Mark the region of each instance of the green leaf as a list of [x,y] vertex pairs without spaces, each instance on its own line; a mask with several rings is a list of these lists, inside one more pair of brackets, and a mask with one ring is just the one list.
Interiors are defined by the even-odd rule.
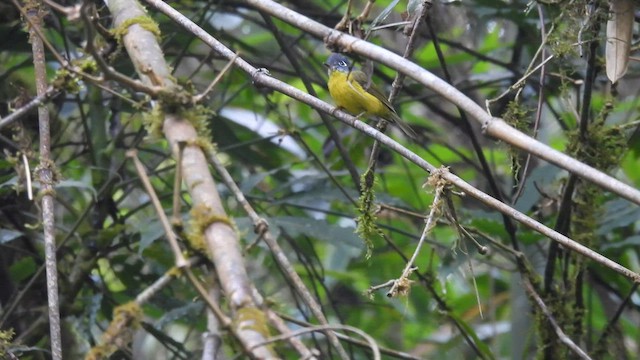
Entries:
[[482,354],[482,358],[487,359],[495,359],[495,357],[489,348],[486,343],[481,340],[471,326],[470,326],[458,316],[451,312],[447,313],[459,326],[463,328],[466,334],[471,337],[478,350]]
[[[354,232],[355,227],[343,227],[335,224],[331,224],[323,220],[318,220],[306,217],[288,216],[272,217],[266,218],[272,231],[279,228],[284,229],[289,235],[294,237],[302,235],[311,237],[333,245],[340,246],[345,245],[353,249],[363,250],[363,246],[362,242]],[[253,225],[248,218],[236,218],[235,221],[237,225],[242,231],[253,232]]]
[[619,249],[631,247],[636,247],[640,245],[640,235],[635,235],[619,242],[607,243],[602,246],[602,250]]
[[165,232],[158,218],[154,218],[150,220],[150,221],[138,224],[139,228],[138,228],[140,235],[138,254],[140,254],[154,242],[165,234]]
[[624,227],[636,222],[640,219],[640,208],[626,200],[622,199],[615,199],[617,200],[610,201],[605,204],[605,213],[603,217],[601,217],[599,228],[597,230],[597,235],[606,235],[613,231],[614,229]]
[[37,266],[33,258],[31,257],[25,257],[18,260],[11,265],[9,269],[9,272],[12,280],[16,282],[20,282],[30,277],[36,272]]

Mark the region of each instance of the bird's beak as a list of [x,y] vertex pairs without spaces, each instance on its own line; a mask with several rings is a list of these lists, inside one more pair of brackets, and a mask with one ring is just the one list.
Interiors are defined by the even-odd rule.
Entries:
[[329,64],[325,62],[326,63],[323,63],[324,66],[328,68],[331,66]]

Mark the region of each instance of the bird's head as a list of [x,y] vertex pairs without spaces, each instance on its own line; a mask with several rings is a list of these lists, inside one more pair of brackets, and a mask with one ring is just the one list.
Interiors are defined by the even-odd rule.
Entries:
[[338,71],[347,73],[351,71],[351,64],[348,58],[341,54],[336,53],[332,53],[324,64],[328,69],[329,74],[335,71]]

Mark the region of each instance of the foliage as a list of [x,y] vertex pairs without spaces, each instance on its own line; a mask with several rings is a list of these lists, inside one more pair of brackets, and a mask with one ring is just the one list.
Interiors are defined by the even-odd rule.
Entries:
[[[573,251],[460,192],[454,185],[439,182],[447,202],[438,202],[438,223],[430,229],[407,277],[400,276],[416,248],[434,199],[434,185],[423,185],[429,174],[384,144],[372,157],[373,139],[335,120],[334,116],[256,82],[259,75],[234,66],[223,72],[229,60],[154,8],[115,27],[109,7],[68,0],[59,0],[56,8],[47,5],[43,33],[46,38],[49,83],[61,94],[45,100],[51,119],[52,165],[56,179],[56,242],[65,358],[199,358],[208,336],[220,339],[222,354],[248,357],[242,332],[284,337],[264,347],[285,359],[301,357],[300,345],[320,352],[318,358],[339,358],[339,353],[321,328],[322,323],[281,261],[286,258],[302,284],[319,303],[328,323],[348,325],[368,334],[388,358],[574,358],[576,353],[558,337],[558,329],[593,358],[632,358],[640,345],[640,305],[634,283],[614,270]],[[615,86],[608,82],[601,57],[606,41],[607,3],[476,0],[468,2],[378,0],[366,14],[367,1],[353,1],[349,17],[345,0],[283,2],[285,7],[332,28],[343,20],[344,30],[401,55],[409,48],[409,59],[441,78],[519,130],[639,189],[640,144],[634,63]],[[331,51],[342,50],[387,94],[396,91],[395,110],[420,136],[416,142],[390,124],[385,133],[436,168],[444,166],[477,189],[637,273],[639,269],[639,205],[530,155],[532,149],[517,149],[483,136],[483,130],[440,93],[408,77],[393,86],[397,71],[317,36],[242,1],[194,1],[168,2],[253,67],[267,69],[270,76],[329,103],[324,62]],[[40,162],[38,115],[36,110],[0,129],[0,353],[27,359],[49,358],[47,308],[40,184],[35,173]],[[27,21],[13,6],[0,3],[0,121],[29,103],[35,94]],[[151,31],[160,45],[177,89],[144,92],[144,84],[121,39],[136,25]],[[204,194],[196,189],[207,179],[186,184],[177,154],[199,150],[208,158],[213,153],[239,188],[225,186],[225,174],[214,164],[198,169],[212,174],[217,184]],[[169,236],[127,152],[135,148],[181,247],[178,254],[166,240]],[[171,114],[195,128],[198,138],[176,152],[164,125]],[[345,331],[351,338],[341,341],[350,359],[369,359],[372,353],[364,339]],[[223,237],[230,232],[239,240],[240,260],[213,246],[206,236]],[[249,305],[220,278],[230,278],[253,295]],[[218,316],[194,283],[201,285],[218,306]],[[228,267],[248,276],[248,285],[226,273]],[[315,331],[289,337],[282,327]],[[396,279],[401,280],[398,298],[387,292]],[[34,201],[26,194],[28,174],[33,178]],[[259,221],[251,215],[238,192],[256,210]],[[175,263],[179,253],[189,258],[189,267]],[[537,295],[545,303],[551,317],[535,302]],[[202,203],[204,198],[218,200],[219,208]],[[205,98],[195,100],[221,75]],[[426,20],[412,27],[424,8]],[[359,118],[374,127],[377,119]]]

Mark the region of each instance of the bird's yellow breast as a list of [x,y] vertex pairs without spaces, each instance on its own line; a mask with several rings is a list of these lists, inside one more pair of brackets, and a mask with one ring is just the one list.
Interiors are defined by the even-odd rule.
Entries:
[[344,109],[348,112],[354,115],[359,115],[363,113],[367,115],[378,116],[384,117],[390,110],[378,99],[366,91],[360,84],[345,73],[340,71],[334,71],[329,75],[328,88],[331,96],[334,100],[337,106]]

